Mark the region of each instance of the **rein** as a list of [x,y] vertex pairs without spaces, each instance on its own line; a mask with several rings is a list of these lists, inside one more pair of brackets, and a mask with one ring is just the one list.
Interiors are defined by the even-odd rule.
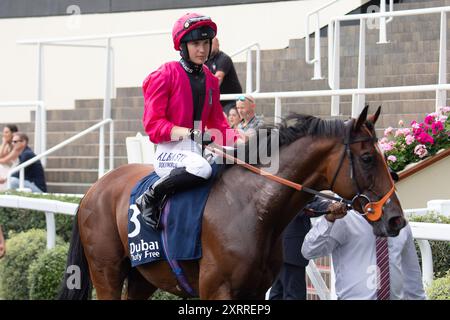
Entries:
[[[358,193],[350,200],[340,197],[333,196],[307,187],[283,178],[279,177],[245,162],[218,149],[211,146],[206,146],[205,148],[218,155],[233,161],[235,163],[253,172],[264,176],[268,179],[287,186],[299,191],[303,191],[323,198],[340,202],[346,204],[347,208],[352,208],[356,210],[355,206],[355,202],[361,199],[368,202],[363,208],[364,212],[360,214],[363,215],[369,220],[373,222],[378,221],[381,217],[383,213],[383,209],[384,205],[389,199],[395,191],[395,185],[390,174],[389,176],[392,186],[390,190],[379,200],[375,202],[372,202],[369,197],[362,193],[359,184],[354,178],[354,170],[353,155],[349,146],[354,143],[371,141],[376,142],[377,138],[373,136],[371,132],[365,126],[364,128],[370,136],[368,137],[351,140],[351,134],[354,121],[353,119],[347,127],[343,143],[344,145],[344,149],[335,174],[334,174],[330,189],[332,190],[346,156],[349,158],[350,172],[350,178],[356,185]],[[383,163],[387,171],[389,171],[386,162]],[[381,152],[375,143],[376,150],[381,154]]]
[[345,203],[348,207],[352,205],[352,201],[320,192],[302,185],[283,178],[279,177],[268,172],[264,170],[251,165],[220,150],[211,146],[206,146],[205,148],[218,155],[233,161],[235,163],[242,166],[247,169],[253,172],[258,174],[263,175],[268,179],[274,181],[292,188],[299,191],[302,191],[325,198],[336,201]]

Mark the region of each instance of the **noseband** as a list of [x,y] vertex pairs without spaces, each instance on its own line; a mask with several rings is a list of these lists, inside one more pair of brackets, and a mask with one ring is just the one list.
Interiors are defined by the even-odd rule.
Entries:
[[[331,185],[330,190],[333,190],[334,185],[341,168],[346,157],[347,156],[349,160],[350,172],[350,178],[356,186],[358,192],[351,201],[343,199],[345,203],[357,211],[355,205],[358,200],[362,200],[362,203],[368,202],[363,208],[364,212],[360,214],[363,215],[370,221],[377,221],[382,217],[384,204],[387,202],[394,192],[395,188],[394,183],[390,175],[389,176],[392,186],[390,190],[378,201],[372,202],[368,196],[361,192],[360,186],[355,178],[355,174],[353,156],[350,146],[352,144],[360,142],[365,142],[369,141],[375,143],[377,142],[377,138],[365,127],[364,128],[370,136],[351,140],[351,136],[354,120],[353,118],[346,127],[345,135],[343,143],[344,145],[344,149],[337,169],[334,175]],[[375,144],[377,150],[381,155],[381,153],[377,145]],[[387,171],[388,169],[386,163],[384,163]]]

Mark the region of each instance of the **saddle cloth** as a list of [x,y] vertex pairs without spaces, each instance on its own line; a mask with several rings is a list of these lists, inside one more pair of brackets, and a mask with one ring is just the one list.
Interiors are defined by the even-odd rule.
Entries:
[[158,180],[159,176],[154,172],[140,180],[131,191],[128,214],[128,240],[131,263],[133,267],[147,263],[160,260],[193,260],[198,259],[202,256],[201,245],[201,227],[203,212],[210,191],[217,175],[223,166],[214,163],[212,166],[212,173],[211,177],[205,184],[190,190],[177,193],[170,197],[162,211],[161,220],[164,229],[155,231],[142,220],[142,215],[135,204],[135,200]]

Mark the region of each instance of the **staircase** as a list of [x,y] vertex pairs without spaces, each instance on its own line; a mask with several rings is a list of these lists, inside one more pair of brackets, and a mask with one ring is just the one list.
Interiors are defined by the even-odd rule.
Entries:
[[[439,15],[426,15],[413,17],[397,17],[387,27],[389,44],[377,45],[379,29],[367,30],[366,37],[366,87],[374,87],[431,84],[437,83],[438,71],[439,25]],[[83,193],[98,179],[98,131],[91,133],[48,157],[46,169],[46,175],[49,192],[72,193]],[[312,82],[313,66],[305,64],[305,39],[292,39],[287,48],[276,50],[265,50],[261,52],[261,92],[313,90],[329,90],[328,79]],[[125,138],[140,132],[144,133],[142,125],[143,100],[141,88],[117,88],[116,98],[112,100],[112,115],[115,131],[114,167],[127,163]],[[372,112],[377,106],[382,105],[382,114],[377,124],[378,132],[389,126],[396,126],[400,118],[407,123],[413,120],[419,120],[427,113],[435,110],[435,92],[424,93],[415,92],[409,93],[366,96],[366,102],[370,104]],[[47,112],[47,148],[51,147],[100,121],[102,117],[103,99],[91,99],[89,100],[76,100],[74,110],[51,110]],[[359,25],[350,25],[341,26],[341,88],[355,88],[357,83]],[[312,114],[326,118],[330,117],[330,97],[296,98],[282,99],[282,116],[292,112]],[[450,0],[405,0],[401,3],[395,5],[395,11],[450,5]],[[274,114],[274,99],[258,99],[257,104],[257,113],[264,115],[268,122]],[[351,110],[351,96],[341,97],[340,110],[343,118],[349,117]],[[327,40],[324,36],[321,41],[322,48],[322,70],[325,77],[327,72]],[[242,85],[245,89],[246,64],[242,63],[235,63],[236,69]],[[34,131],[34,123],[19,124],[19,129],[29,133]],[[109,141],[107,131],[104,140]],[[30,133],[30,142],[35,138]],[[109,152],[107,146],[105,154]],[[446,67],[450,70],[450,64]]]

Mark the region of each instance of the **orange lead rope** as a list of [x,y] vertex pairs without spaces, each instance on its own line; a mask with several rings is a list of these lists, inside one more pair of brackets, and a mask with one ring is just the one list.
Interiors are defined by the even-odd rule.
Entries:
[[[395,185],[393,180],[390,174],[389,173],[389,177],[392,184],[392,188],[390,190],[383,198],[376,202],[369,202],[365,207],[365,212],[367,219],[373,222],[378,221],[381,217],[383,213],[383,207],[387,200],[391,197],[395,190]],[[377,144],[376,143],[376,148],[377,150],[381,155],[383,158],[383,155],[380,150]],[[383,162],[385,166],[387,171],[389,172],[389,170],[385,161]]]

